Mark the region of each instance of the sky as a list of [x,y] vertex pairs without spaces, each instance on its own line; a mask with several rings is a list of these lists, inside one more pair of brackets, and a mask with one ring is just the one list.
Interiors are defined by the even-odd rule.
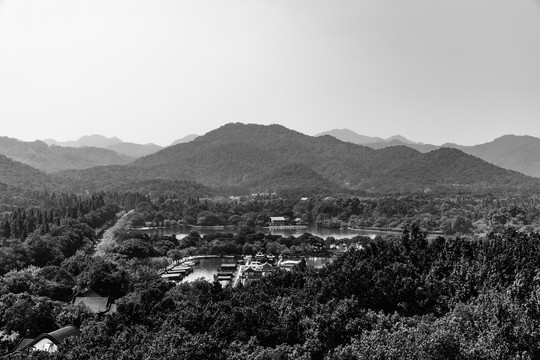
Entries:
[[347,128],[364,135],[385,137],[400,134],[414,141],[436,144],[450,142],[468,145],[483,143],[505,134],[540,136],[540,0],[188,0],[0,0],[0,135],[28,141],[51,138],[61,141],[74,140],[84,135],[99,134],[132,142],[165,145],[188,134],[202,134],[230,122],[269,124],[276,123],[310,135],[336,128]]

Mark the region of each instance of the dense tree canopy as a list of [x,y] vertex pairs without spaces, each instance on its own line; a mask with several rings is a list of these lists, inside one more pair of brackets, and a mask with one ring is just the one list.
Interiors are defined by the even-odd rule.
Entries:
[[[170,196],[154,199],[144,195],[111,193],[87,196],[47,195],[48,206],[17,208],[2,215],[0,226],[0,355],[14,348],[18,340],[72,324],[80,327],[83,336],[68,340],[55,355],[39,352],[15,354],[12,359],[326,359],[534,359],[540,357],[540,234],[536,232],[538,209],[537,198],[493,198],[489,197],[315,198],[309,199],[261,197],[243,201],[222,201]],[[360,224],[405,225],[406,229],[400,236],[339,240],[355,246],[322,269],[299,268],[288,271],[278,270],[256,282],[233,288],[203,281],[173,285],[161,279],[157,270],[173,259],[192,254],[253,254],[260,251],[270,254],[321,254],[338,241],[306,234],[296,237],[267,236],[251,228],[277,214],[308,219],[312,222]],[[195,222],[201,217],[218,217],[222,222],[235,221],[239,226],[236,232],[202,236],[194,230],[182,240],[172,236],[136,234],[127,228],[114,232],[114,242],[102,254],[93,252],[101,231],[114,222],[121,207],[134,208],[133,221]],[[116,301],[117,313],[106,317],[91,313],[87,308],[70,305],[72,291],[90,288]],[[428,238],[423,231],[431,221],[462,233],[482,228],[486,235]]]
[[[483,238],[427,239],[418,227],[412,227],[399,238],[378,240],[364,244],[363,250],[351,250],[322,269],[279,271],[247,286],[233,289],[201,281],[174,286],[162,281],[143,258],[94,257],[85,259],[79,252],[63,262],[61,267],[52,266],[16,271],[5,275],[0,284],[0,323],[3,334],[27,334],[48,331],[69,321],[80,324],[83,335],[63,346],[58,354],[23,354],[32,358],[115,359],[145,358],[206,359],[419,359],[467,359],[518,358],[533,359],[540,356],[540,273],[536,267],[540,253],[540,235],[520,232],[508,228]],[[82,287],[90,286],[117,298],[118,312],[110,317],[98,318],[54,299],[75,282]],[[4,338],[4,350],[14,343]],[[193,233],[194,242],[201,238]]]

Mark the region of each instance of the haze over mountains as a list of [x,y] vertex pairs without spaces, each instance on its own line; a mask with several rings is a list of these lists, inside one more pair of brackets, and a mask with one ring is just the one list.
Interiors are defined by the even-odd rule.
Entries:
[[[43,140],[46,144],[67,147],[73,147],[77,148],[84,147],[91,147],[102,148],[112,150],[119,154],[128,156],[134,158],[142,157],[156,152],[162,149],[163,147],[153,143],[141,144],[130,142],[125,142],[115,136],[110,138],[100,135],[95,134],[88,136],[83,136],[77,140],[71,141],[60,142],[53,139],[47,139]],[[191,134],[174,141],[170,146],[191,141],[199,136],[195,134]]]
[[399,144],[415,144],[415,143],[400,135],[395,135],[386,139],[378,137],[372,137],[359,134],[351,130],[347,129],[332,129],[332,130],[320,133],[315,135],[315,137],[321,137],[319,136],[329,135],[346,142],[350,142],[356,144],[363,145],[383,143],[390,143],[399,142]]
[[42,141],[50,145],[54,145],[66,147],[94,147],[105,148],[122,142],[119,138],[115,137],[110,138],[100,135],[95,134],[93,135],[87,135],[83,136],[77,140],[71,141],[60,142],[53,139],[46,139]]
[[145,144],[139,144],[128,142],[124,142],[116,137],[108,138],[104,136],[95,134],[96,135],[83,136],[77,140],[73,141],[59,142],[53,139],[45,139],[44,142],[49,145],[53,145],[65,147],[73,147],[77,148],[84,147],[93,147],[113,150],[119,154],[128,156],[132,158],[138,158],[159,151],[162,147],[153,143]]
[[364,136],[347,129],[339,130],[335,129],[315,136],[330,135],[344,141],[368,146],[375,149],[380,149],[393,146],[406,146],[425,153],[445,147],[458,149],[464,152],[506,169],[517,171],[530,176],[540,177],[540,139],[532,136],[527,136],[505,135],[487,143],[471,146],[465,146],[449,143],[444,144],[440,146],[428,144],[416,143],[398,135],[388,139],[377,138]]
[[[136,159],[161,150],[160,146],[153,144],[138,144],[122,141],[116,137],[108,138],[101,135],[82,136],[76,141],[59,142],[52,139],[47,139],[43,141],[38,140],[30,142],[7,137],[0,137],[0,153],[14,160],[45,172],[52,173],[63,170],[74,169],[85,169],[105,165],[125,165]],[[197,135],[189,135],[174,142],[183,143],[188,142],[197,137]]]
[[94,147],[83,147],[79,148],[71,147],[49,146],[44,142],[37,140],[33,142],[26,142],[11,138],[5,137],[0,137],[0,154],[7,156],[12,159],[43,171],[51,173],[62,170],[71,169],[83,169],[101,165],[113,165],[126,164],[134,160],[135,158],[119,154],[115,151]]

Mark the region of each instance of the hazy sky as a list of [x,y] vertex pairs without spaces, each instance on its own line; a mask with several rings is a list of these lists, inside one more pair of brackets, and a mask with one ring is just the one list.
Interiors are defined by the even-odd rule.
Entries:
[[202,134],[228,122],[277,123],[311,135],[334,128],[348,128],[364,135],[387,137],[399,133],[413,140],[438,144],[449,142],[468,144],[486,142],[506,133],[540,136],[540,0],[214,0],[53,0],[0,0],[0,135],[27,140],[50,138],[69,140],[96,133],[141,143],[154,142],[163,145],[191,133]]

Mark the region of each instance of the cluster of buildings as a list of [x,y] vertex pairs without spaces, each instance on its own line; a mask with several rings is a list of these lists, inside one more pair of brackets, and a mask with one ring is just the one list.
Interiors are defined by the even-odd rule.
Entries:
[[[260,279],[279,268],[289,270],[298,265],[305,264],[305,259],[285,259],[260,252],[254,256],[249,255],[239,260],[235,260],[234,256],[225,256],[226,259],[219,265],[216,272],[213,276],[213,280],[219,282],[224,287],[230,285],[234,287],[241,283],[244,285],[254,280]],[[161,278],[172,282],[179,283],[183,280],[185,276],[192,273],[195,265],[199,264],[202,259],[221,258],[220,256],[214,255],[202,255],[198,256],[193,256],[180,260],[176,260],[170,265],[159,272]]]
[[291,259],[287,260],[270,255],[259,253],[253,257],[247,255],[243,261],[245,263],[240,268],[241,273],[238,275],[243,285],[244,285],[254,280],[258,280],[271,273],[279,268],[289,270],[298,265],[305,265],[305,258],[295,260]]
[[276,216],[274,217],[270,217],[270,221],[269,226],[270,228],[289,229],[298,229],[307,228],[307,222],[300,218],[296,218],[292,220],[290,220],[287,218],[283,216]]

